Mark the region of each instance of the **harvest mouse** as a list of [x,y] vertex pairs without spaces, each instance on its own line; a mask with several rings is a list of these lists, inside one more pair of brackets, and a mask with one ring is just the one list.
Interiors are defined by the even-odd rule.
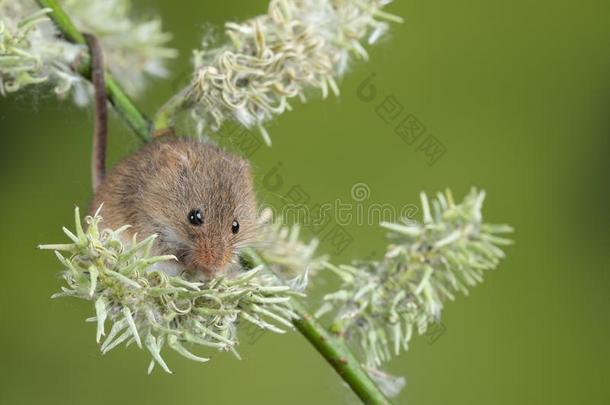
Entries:
[[216,147],[193,139],[165,135],[154,140],[120,162],[107,174],[97,189],[91,205],[91,213],[101,207],[102,225],[108,228],[116,229],[126,224],[132,225],[127,231],[129,237],[137,232],[138,240],[157,233],[153,253],[161,255],[172,254],[178,259],[178,270],[190,270],[209,277],[222,273],[228,264],[236,261],[238,250],[248,245],[255,240],[257,219],[255,198],[249,164],[241,158],[223,151]]

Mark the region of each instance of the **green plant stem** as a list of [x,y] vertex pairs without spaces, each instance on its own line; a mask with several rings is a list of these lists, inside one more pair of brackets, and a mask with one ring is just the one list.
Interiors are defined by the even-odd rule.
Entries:
[[[330,332],[315,319],[300,302],[293,298],[293,309],[300,318],[291,320],[294,326],[316,349],[350,387],[355,394],[366,404],[390,404],[390,402],[371,379],[341,338],[339,338],[340,333],[334,333],[333,329]],[[255,252],[251,249],[247,249],[239,256],[245,268],[253,268],[259,265],[266,265],[265,261]]]
[[[120,116],[142,140],[147,141],[151,140],[151,124],[149,119],[137,108],[132,100],[116,81],[108,71],[105,75],[106,90],[109,100]],[[73,43],[82,45],[86,47],[87,43],[83,35],[78,30],[72,22],[70,18],[55,0],[36,0],[41,7],[51,9],[49,16],[66,39]],[[78,73],[87,79],[91,81],[91,59],[89,53],[84,53],[74,68]]]
[[303,305],[293,300],[293,308],[300,318],[292,321],[295,327],[318,351],[335,370],[339,375],[350,387],[357,396],[366,404],[389,404],[389,401],[370,378],[360,364],[341,339],[336,336],[331,334],[310,315]]
[[[341,339],[329,332],[321,325],[308,312],[302,304],[294,301],[294,309],[299,318],[292,321],[295,327],[319,352],[364,403],[371,404],[390,404],[389,400],[385,397]],[[105,79],[108,97],[110,101],[119,114],[139,137],[145,141],[150,141],[153,127],[149,121],[112,77],[110,73],[106,72]],[[76,28],[67,15],[55,0],[37,0],[41,7],[51,9],[50,17],[64,36],[70,41],[77,44],[87,45],[85,38]],[[171,118],[178,110],[184,107],[183,102],[184,98],[179,95],[167,103],[160,111],[155,120],[154,129],[158,130],[168,128],[172,125]],[[91,63],[90,56],[87,52],[82,58],[75,70],[89,81],[91,78]]]
[[158,111],[154,118],[153,125],[154,131],[160,133],[166,130],[171,129],[174,125],[174,119],[177,114],[188,107],[188,100],[187,89],[183,89],[166,102]]

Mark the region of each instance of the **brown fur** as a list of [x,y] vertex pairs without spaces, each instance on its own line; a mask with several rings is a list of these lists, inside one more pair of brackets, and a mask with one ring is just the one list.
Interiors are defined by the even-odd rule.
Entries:
[[[106,177],[93,198],[91,209],[93,213],[103,203],[101,211],[104,227],[115,229],[126,224],[131,225],[130,232],[138,234],[138,239],[154,234],[159,234],[155,244],[155,254],[174,254],[184,268],[201,271],[208,275],[213,275],[236,257],[236,250],[253,241],[256,228],[256,205],[249,164],[244,160],[205,143],[185,138],[165,136],[157,139],[121,161]],[[200,209],[203,214],[203,225],[193,226],[187,217],[192,209]],[[240,228],[237,234],[231,232],[233,220],[239,221]]]

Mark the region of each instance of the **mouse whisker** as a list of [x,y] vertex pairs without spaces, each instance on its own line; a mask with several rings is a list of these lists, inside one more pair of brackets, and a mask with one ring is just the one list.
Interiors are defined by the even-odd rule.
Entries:
[[176,256],[181,261],[192,248],[191,244],[186,241],[179,239],[174,231],[167,227],[157,227],[157,232],[159,236],[158,240],[158,244],[159,250],[166,254],[172,254]]

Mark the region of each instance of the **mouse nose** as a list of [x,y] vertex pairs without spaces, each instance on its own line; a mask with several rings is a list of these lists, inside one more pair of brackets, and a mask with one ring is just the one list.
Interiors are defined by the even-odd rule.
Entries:
[[225,245],[218,241],[213,242],[215,243],[202,243],[197,247],[196,252],[194,252],[194,264],[197,270],[200,270],[209,275],[213,275],[220,269],[226,265],[229,261],[230,256]]

